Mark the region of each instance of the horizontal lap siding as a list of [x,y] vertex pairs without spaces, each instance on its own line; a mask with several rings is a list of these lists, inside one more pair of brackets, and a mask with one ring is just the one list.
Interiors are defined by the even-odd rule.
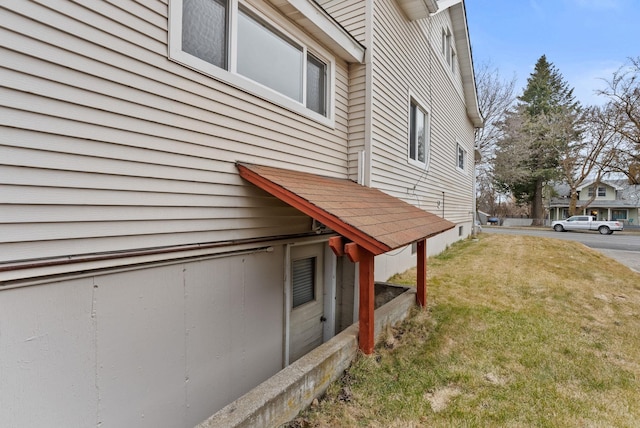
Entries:
[[318,3],[337,21],[357,40],[361,43],[365,42],[366,31],[365,10],[365,1],[361,0],[317,0]]
[[350,67],[350,74],[351,78],[350,82],[349,103],[349,133],[348,137],[349,143],[348,160],[349,158],[349,177],[353,180],[357,180],[358,172],[358,153],[365,150],[366,126],[366,83],[365,85],[366,66],[359,64],[352,64]]
[[[373,46],[373,121],[372,185],[384,191],[442,216],[441,206],[444,192],[445,218],[455,222],[466,222],[471,218],[473,179],[473,127],[467,116],[462,93],[462,84],[458,73],[451,77],[440,51],[440,39],[443,24],[451,27],[448,10],[429,18],[408,23],[394,0],[376,0]],[[408,163],[408,106],[410,93],[428,106],[431,113],[431,130],[430,160],[428,171]],[[456,139],[464,145],[467,154],[466,172],[461,172],[456,167]],[[430,47],[426,35],[430,36]]]
[[[350,179],[356,180],[358,173],[358,152],[365,150],[366,80],[366,65],[354,63],[349,65],[348,118],[349,122],[348,135],[348,164],[349,170],[348,175]],[[363,46],[366,42],[366,6],[363,0],[319,0],[318,3]]]
[[0,9],[0,36],[5,47],[0,48],[0,192],[0,261],[240,239],[309,231],[309,219],[240,179],[234,164],[238,161],[261,163],[339,177],[347,177],[347,122],[349,113],[348,66],[336,58],[335,128],[330,128],[168,60],[168,23],[166,2],[149,0],[137,3],[117,0],[98,2],[12,2]]

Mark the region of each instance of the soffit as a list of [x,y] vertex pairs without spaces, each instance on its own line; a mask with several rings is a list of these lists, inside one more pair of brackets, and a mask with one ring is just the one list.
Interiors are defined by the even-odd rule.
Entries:
[[457,52],[463,86],[464,97],[467,108],[467,113],[472,122],[474,127],[484,127],[484,120],[480,111],[477,96],[477,91],[474,73],[470,39],[466,17],[466,12],[463,0],[438,0],[438,13],[449,11],[453,27],[454,38]]
[[396,0],[398,4],[401,8],[409,20],[412,21],[428,17],[430,13],[434,13],[438,10],[438,6],[435,0]]
[[455,224],[436,215],[423,210],[377,189],[362,186],[350,180],[329,177],[308,173],[266,166],[242,163],[238,163],[237,167],[242,177],[260,188],[327,226],[336,232],[366,249],[375,255],[381,254],[454,228]]

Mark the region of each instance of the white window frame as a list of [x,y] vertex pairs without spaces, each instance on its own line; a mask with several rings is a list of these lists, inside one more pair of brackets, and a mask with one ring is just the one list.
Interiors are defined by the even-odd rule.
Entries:
[[[595,198],[606,197],[606,187],[602,186],[590,186],[588,189],[588,197],[592,197],[595,193]],[[602,193],[601,195],[601,190],[603,191]]]
[[[306,34],[290,23],[282,21],[281,15],[266,5],[254,5],[241,0],[229,0],[228,70],[216,66],[182,50],[182,20],[183,0],[169,0],[169,59],[215,79],[235,87],[263,99],[330,127],[335,127],[335,70],[336,66],[335,57],[328,52],[315,42]],[[266,24],[303,48],[303,88],[304,94],[301,103],[279,92],[237,73],[237,42],[238,12],[240,5]],[[306,79],[307,53],[312,55],[327,64],[326,87],[326,117],[306,107]]]
[[[427,105],[418,98],[410,93],[409,95],[407,124],[408,122],[407,138],[407,157],[408,163],[422,169],[427,169],[430,161],[431,143],[430,133],[431,127],[431,112]],[[425,163],[411,157],[411,139],[412,127],[411,116],[414,103],[425,115],[425,159]],[[417,157],[417,147],[416,149],[416,159]]]
[[455,49],[452,46],[451,51],[451,59],[450,63],[451,71],[455,76],[456,70],[456,66],[457,58]]
[[[467,152],[459,141],[457,141],[456,144],[456,161],[455,159],[457,169],[462,172],[466,172],[467,166],[468,157]],[[462,155],[462,166],[460,166],[460,155]]]
[[444,62],[454,76],[456,73],[456,68],[457,56],[455,48],[455,41],[452,32],[448,26],[444,26],[442,29],[441,42],[441,52],[444,59]]

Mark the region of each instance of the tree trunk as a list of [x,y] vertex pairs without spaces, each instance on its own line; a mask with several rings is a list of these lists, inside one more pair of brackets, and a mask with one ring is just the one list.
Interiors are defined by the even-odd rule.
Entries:
[[577,204],[578,194],[575,188],[572,187],[570,190],[570,199],[569,210],[568,215],[571,216],[576,215],[576,210]]
[[543,181],[542,177],[537,177],[535,185],[535,189],[532,202],[532,214],[533,218],[532,225],[535,226],[544,226],[544,217],[543,194]]

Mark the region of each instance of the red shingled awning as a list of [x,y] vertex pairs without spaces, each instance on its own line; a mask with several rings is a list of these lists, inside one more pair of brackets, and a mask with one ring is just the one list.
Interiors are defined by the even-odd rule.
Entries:
[[319,221],[346,238],[366,249],[374,255],[378,255],[430,237],[454,228],[455,224],[438,216],[423,210],[377,189],[366,187],[349,180],[329,177],[279,168],[243,163],[237,163],[240,176],[309,216]]

